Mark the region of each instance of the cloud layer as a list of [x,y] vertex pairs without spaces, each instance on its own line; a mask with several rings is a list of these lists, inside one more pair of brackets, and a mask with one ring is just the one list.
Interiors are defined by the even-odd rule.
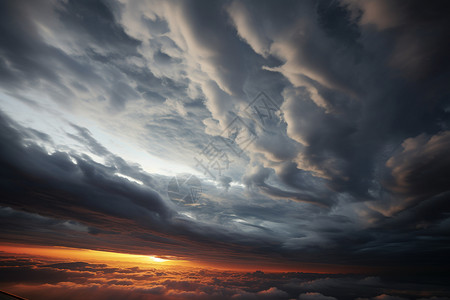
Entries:
[[26,258],[3,254],[0,269],[1,278],[0,287],[13,292],[20,292],[22,296],[32,299],[56,299],[61,296],[70,299],[86,298],[91,299],[183,299],[288,299],[311,300],[354,299],[411,299],[411,297],[424,300],[430,299],[441,300],[448,299],[449,290],[443,282],[439,284],[422,283],[420,277],[411,277],[406,280],[400,280],[392,278],[368,277],[356,275],[317,274],[293,272],[277,273],[266,273],[259,271],[249,273],[201,269],[128,267],[116,267],[105,264],[76,261],[55,262],[41,257]]
[[[449,201],[450,135],[448,8],[443,1],[283,1],[127,1],[123,0],[65,1],[20,1],[3,1],[0,5],[0,206],[1,240],[12,243],[78,247],[141,254],[165,255],[211,265],[309,269],[320,272],[324,269],[432,273],[448,268]],[[225,295],[245,299],[259,298],[340,299],[338,294],[326,293],[324,289],[291,291],[276,284]],[[199,178],[194,204],[175,203],[168,192],[168,185],[189,173]],[[393,295],[388,289],[352,297],[382,299]],[[167,294],[167,287],[157,287],[144,293]],[[207,297],[212,293],[195,288]]]

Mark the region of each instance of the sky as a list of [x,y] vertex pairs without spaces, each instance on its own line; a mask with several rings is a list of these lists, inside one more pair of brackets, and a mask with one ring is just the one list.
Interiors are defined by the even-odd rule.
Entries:
[[446,1],[354,0],[283,1],[57,0],[5,0],[0,3],[0,290],[32,299],[58,299],[69,289],[74,299],[244,299],[359,300],[448,299],[450,291],[445,285],[450,265],[450,84],[450,11]]

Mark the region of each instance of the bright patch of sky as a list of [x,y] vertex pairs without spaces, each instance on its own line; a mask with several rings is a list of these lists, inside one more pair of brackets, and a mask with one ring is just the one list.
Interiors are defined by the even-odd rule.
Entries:
[[67,133],[76,135],[77,133],[70,123],[83,127],[89,128],[92,137],[111,152],[130,162],[139,164],[146,172],[169,176],[175,175],[179,173],[183,173],[200,174],[197,170],[192,169],[190,166],[184,165],[163,159],[156,156],[117,135],[107,132],[107,128],[103,128],[95,121],[59,108],[55,102],[42,95],[30,94],[23,95],[24,99],[40,100],[35,103],[39,106],[36,110],[35,104],[29,103],[25,103],[26,100],[18,101],[9,95],[4,93],[0,93],[0,108],[9,115],[13,117],[16,122],[25,127],[29,127],[47,134],[52,138],[54,145],[40,141],[38,141],[40,145],[44,147],[50,153],[60,150],[72,150],[87,155],[97,162],[104,164],[105,159],[86,149],[85,145],[69,137]]

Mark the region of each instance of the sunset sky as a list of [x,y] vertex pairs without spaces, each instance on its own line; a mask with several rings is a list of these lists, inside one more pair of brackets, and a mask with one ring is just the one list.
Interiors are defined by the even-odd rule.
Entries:
[[450,237],[450,11],[447,1],[357,0],[280,1],[50,0],[0,0],[0,290],[31,299],[239,299],[362,300],[449,299]]

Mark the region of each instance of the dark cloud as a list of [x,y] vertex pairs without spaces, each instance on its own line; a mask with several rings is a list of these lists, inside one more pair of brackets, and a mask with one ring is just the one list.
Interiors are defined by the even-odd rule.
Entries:
[[224,187],[227,191],[231,186],[232,178],[227,176],[222,176],[219,180],[222,187]]
[[[437,19],[423,17],[426,21],[413,21],[412,12],[416,12],[417,4],[410,3],[402,14],[408,15],[398,32],[384,32],[374,35],[370,28],[358,27],[372,11],[348,11],[346,4],[328,3],[324,1],[314,6],[308,2],[302,2],[295,5],[265,5],[251,11],[247,7],[240,11],[233,9],[229,11],[238,32],[258,53],[277,55],[284,59],[285,64],[277,69],[290,80],[297,90],[285,89],[285,101],[283,105],[286,115],[289,136],[306,146],[300,152],[301,168],[314,171],[331,179],[330,186],[337,191],[353,193],[356,199],[370,199],[368,192],[373,181],[373,172],[381,166],[376,165],[376,159],[386,143],[397,143],[423,130],[436,132],[440,129],[434,125],[434,115],[442,113],[443,106],[428,105],[429,109],[422,109],[430,95],[425,95],[420,92],[429,89],[428,83],[412,86],[401,78],[384,63],[390,54],[381,49],[382,45],[413,31],[414,41],[421,42],[420,33],[405,23],[412,22],[416,27],[426,23],[431,32],[445,17],[445,10],[437,13],[438,1],[432,4],[429,11]],[[441,97],[448,96],[448,91],[440,81],[441,74],[435,77],[434,91]],[[302,16],[286,13],[283,21],[277,19],[282,9],[301,12]],[[256,28],[265,28],[267,18],[274,23],[270,29],[262,30]],[[252,20],[248,22],[240,21],[241,15],[248,13],[245,17]],[[385,82],[381,91],[373,82]],[[287,23],[298,31],[287,29]],[[380,42],[380,46],[373,45],[374,40]],[[431,53],[423,49],[424,57]],[[264,40],[265,50],[261,49]],[[379,15],[380,19],[389,17]],[[440,35],[440,28],[435,34]],[[282,143],[284,150],[287,143]]]
[[[303,206],[303,213],[290,201],[262,199],[257,202],[245,204],[239,198],[227,205],[204,199],[191,213],[196,219],[186,217],[156,191],[160,189],[159,182],[137,168],[133,168],[120,158],[106,152],[110,165],[104,165],[94,162],[86,155],[81,156],[74,153],[57,152],[49,154],[35,144],[22,145],[23,139],[27,137],[27,130],[5,116],[2,119],[2,140],[7,141],[2,151],[2,217],[3,237],[11,241],[82,247],[88,243],[90,248],[145,253],[148,246],[157,254],[172,255],[213,263],[223,261],[255,263],[259,260],[284,264],[285,259],[295,264],[303,262],[352,264],[357,261],[369,265],[385,264],[395,262],[400,265],[408,264],[409,258],[415,256],[420,257],[429,251],[430,242],[422,242],[422,236],[434,236],[435,228],[422,228],[420,234],[399,230],[386,235],[381,229],[360,230],[353,219],[336,213],[323,215],[323,209],[315,206]],[[291,198],[306,202],[316,202],[317,198],[307,194],[289,193],[265,183],[271,173],[269,169],[257,171],[251,180],[266,193],[278,198]],[[437,261],[446,262],[444,251],[445,239],[435,238],[433,242],[433,254],[415,263],[426,271],[427,262],[435,265]],[[84,129],[78,128],[80,136],[89,148],[106,150]],[[146,183],[142,186],[113,174],[121,172]],[[285,230],[285,218],[295,221],[300,231]],[[234,197],[223,193],[220,197]],[[280,236],[274,236],[273,232],[280,232]],[[220,253],[210,251],[220,249]]]
[[[52,209],[45,213],[50,217],[56,217],[61,216],[83,222],[87,221],[91,224],[99,224],[106,220],[100,214],[110,215],[114,218],[137,219],[143,218],[150,222],[156,224],[170,215],[171,211],[159,195],[148,187],[138,187],[126,180],[108,173],[112,170],[116,170],[114,166],[108,167],[97,164],[85,157],[73,156],[63,152],[56,152],[49,155],[35,145],[24,148],[20,143],[20,132],[12,129],[6,120],[2,117],[2,139],[9,144],[2,149],[2,200],[3,205],[9,205],[16,208],[27,207],[27,211],[40,213],[40,207],[49,205]],[[36,218],[40,222],[44,222],[45,218]],[[28,202],[37,197],[41,200]],[[106,225],[105,230],[112,229]],[[104,149],[94,142],[100,149]],[[98,218],[93,216],[99,213]],[[49,220],[47,222],[59,222]],[[75,164],[71,159],[76,160]],[[86,214],[80,212],[84,210]]]
[[[181,92],[186,83],[176,82],[169,78],[158,78],[151,72],[141,66],[129,66],[122,61],[126,59],[143,60],[138,48],[141,42],[126,34],[123,27],[118,23],[114,15],[117,5],[100,1],[83,1],[51,2],[11,1],[3,3],[3,14],[0,29],[2,33],[2,65],[4,79],[1,83],[5,89],[16,92],[25,87],[45,90],[55,101],[68,103],[82,99],[86,101],[98,101],[107,100],[114,111],[124,109],[127,102],[138,99],[142,96],[153,102],[160,102],[174,94],[185,95]],[[58,29],[53,34],[65,41],[54,43],[46,39],[42,30],[38,30],[38,26]],[[24,19],[20,21],[13,16],[20,16]]]
[[[2,139],[7,142],[8,147],[2,149],[2,205],[14,208],[5,208],[1,210],[6,231],[2,233],[5,238],[18,241],[36,242],[40,239],[50,244],[80,246],[89,240],[92,248],[110,247],[117,250],[144,251],[144,245],[153,245],[154,251],[158,252],[172,245],[186,245],[181,248],[172,248],[173,255],[191,256],[194,249],[199,259],[212,248],[217,247],[224,249],[224,253],[212,255],[203,259],[219,259],[225,253],[233,257],[238,250],[250,246],[255,249],[245,255],[249,254],[272,240],[257,241],[257,236],[245,236],[241,233],[221,226],[215,226],[184,218],[176,213],[170,205],[150,186],[140,186],[114,175],[117,170],[127,171],[128,167],[124,161],[116,157],[110,159],[120,167],[102,165],[93,161],[87,156],[57,152],[49,154],[36,145],[22,146],[23,132],[10,127],[22,128],[7,117],[2,117]],[[141,173],[141,179],[150,184],[154,182],[146,175]],[[121,235],[121,247],[117,248],[117,237],[114,233]],[[88,139],[87,145],[99,145],[92,140]],[[65,235],[65,230],[70,231],[70,236]],[[165,246],[155,246],[163,241]],[[46,232],[40,232],[40,228],[46,228]],[[136,170],[129,175],[139,174]],[[221,241],[227,241],[228,245]]]
[[[0,212],[1,236],[5,241],[175,256],[184,259],[223,265],[233,262],[235,266],[321,267],[317,264],[342,268],[409,274],[437,273],[448,267],[449,201],[450,98],[448,53],[449,11],[445,1],[284,1],[163,1],[145,2],[114,0],[76,1],[17,1],[0,2],[0,128]],[[391,284],[375,278],[309,278],[308,283],[294,279],[283,285],[272,281],[259,285],[257,273],[250,279],[223,276],[207,284],[165,278],[155,286],[138,288],[137,299],[150,295],[171,298],[312,299],[409,298],[407,291],[421,292],[406,283]],[[215,142],[235,117],[241,116],[256,138],[215,181],[202,177],[202,194],[194,205],[178,206],[167,197],[168,176],[157,173],[195,167],[195,158],[211,141]],[[138,276],[159,277],[152,273],[106,278],[82,286],[90,273],[129,272],[80,262],[11,266],[9,259],[3,269],[13,274],[10,284],[17,284],[21,271],[30,282],[56,284],[47,291],[59,295],[66,287],[74,292],[74,297],[81,297],[91,290],[96,295],[127,295]],[[248,114],[251,100],[262,93],[276,105],[273,119],[261,125],[262,114]],[[431,293],[434,282],[419,286],[427,291],[423,297],[444,295]],[[114,292],[107,292],[104,285],[114,286]],[[229,282],[218,289],[214,283]],[[31,297],[39,293],[30,287]],[[65,279],[74,285],[63,286]]]
[[107,156],[105,155],[111,154],[107,149],[96,141],[92,136],[89,130],[85,128],[80,127],[76,125],[72,124],[72,127],[77,130],[78,134],[79,135],[68,134],[70,137],[78,141],[87,146],[90,151],[95,154],[101,156]]
[[63,24],[72,32],[77,32],[82,36],[78,39],[83,40],[92,45],[101,46],[102,50],[107,52],[111,48],[123,48],[123,52],[129,53],[135,51],[135,47],[139,45],[139,41],[132,38],[126,34],[122,26],[118,24],[113,13],[112,8],[108,5],[106,1],[98,0],[93,1],[68,1],[63,5],[56,8],[59,18],[63,20]]

